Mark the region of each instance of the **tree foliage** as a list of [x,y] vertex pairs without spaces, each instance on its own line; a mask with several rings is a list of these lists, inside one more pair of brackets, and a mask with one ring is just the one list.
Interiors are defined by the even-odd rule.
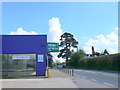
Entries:
[[100,56],[96,57],[84,58],[80,59],[78,65],[80,66],[78,68],[86,69],[90,69],[103,70],[114,70],[118,71],[120,67],[120,63],[119,59],[120,57],[120,53],[116,54],[115,54]]
[[76,48],[77,48],[77,46],[78,42],[74,39],[73,35],[69,33],[65,33],[62,35],[61,36],[60,42],[61,41],[59,46],[64,48],[62,49],[61,49],[59,54],[58,57],[58,58],[62,57],[62,58],[66,59],[67,62],[73,50],[71,50],[71,47]]
[[81,48],[80,50],[71,54],[69,62],[69,66],[72,67],[78,67],[79,60],[84,57],[85,57],[86,54],[85,53]]
[[52,69],[53,65],[53,58],[51,57],[53,57],[50,53],[46,54],[48,55],[48,63],[49,67],[51,67]]

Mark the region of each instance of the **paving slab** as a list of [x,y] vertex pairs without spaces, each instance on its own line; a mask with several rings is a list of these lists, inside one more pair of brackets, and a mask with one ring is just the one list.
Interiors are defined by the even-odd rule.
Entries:
[[29,78],[25,79],[3,79],[2,82],[2,88],[78,88],[75,83],[74,83],[70,77],[71,77],[71,76],[57,70],[50,70],[50,78],[37,78],[31,79],[33,78],[27,79]]
[[72,76],[58,70],[55,70],[51,69],[50,72],[50,78],[38,78],[40,77],[32,78],[33,77],[28,78],[28,77],[25,79],[3,79],[2,82],[2,88],[112,88],[112,87],[105,85],[95,82],[85,79],[75,75],[76,76]]
[[72,76],[58,70],[51,69],[50,72],[50,78],[70,78],[74,76]]

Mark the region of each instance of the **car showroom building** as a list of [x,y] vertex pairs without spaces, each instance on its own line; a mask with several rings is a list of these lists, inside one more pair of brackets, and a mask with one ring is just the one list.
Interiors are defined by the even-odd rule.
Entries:
[[2,76],[5,77],[5,76],[10,77],[25,76],[29,76],[33,75],[38,76],[46,76],[46,67],[47,59],[46,61],[47,47],[47,35],[2,35]]

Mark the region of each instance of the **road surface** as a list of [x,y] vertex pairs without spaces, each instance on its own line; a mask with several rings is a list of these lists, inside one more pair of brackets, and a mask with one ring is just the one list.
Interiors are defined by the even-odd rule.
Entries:
[[91,81],[106,85],[107,85],[114,88],[118,88],[118,73],[116,72],[110,72],[100,71],[92,70],[88,70],[74,69],[74,72],[76,76],[89,80],[91,80]]

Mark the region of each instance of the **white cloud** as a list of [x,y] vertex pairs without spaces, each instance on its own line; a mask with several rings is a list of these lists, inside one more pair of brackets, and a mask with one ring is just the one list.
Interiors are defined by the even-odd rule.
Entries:
[[92,54],[91,47],[89,46],[83,46],[82,49],[88,54]]
[[61,58],[59,58],[56,56],[60,53],[59,52],[55,52],[54,54],[53,52],[51,53],[53,56],[53,60],[54,62],[58,61],[61,62],[65,62],[65,59]]
[[18,28],[17,31],[13,32],[13,31],[9,34],[12,35],[37,35],[38,33],[33,31],[29,32],[26,31],[22,28]]
[[[92,54],[92,47],[90,46],[83,46],[82,49],[88,54]],[[100,48],[93,47],[95,48],[94,49],[96,52],[100,52]]]
[[[55,17],[54,17],[50,19],[49,22],[49,29],[47,37],[49,43],[50,42],[58,42],[59,43],[60,42],[60,38],[62,37],[60,37],[63,33],[63,29],[62,31],[61,26],[59,18]],[[56,56],[60,53],[51,53],[53,56],[53,60],[56,61],[57,60],[61,62],[66,61],[64,59],[60,58],[59,58]]]
[[111,54],[116,53],[118,53],[118,49],[109,48],[107,49],[109,53],[110,51]]
[[[107,49],[111,54],[113,53],[117,53],[118,51],[118,36],[117,32],[114,31],[112,32],[107,35],[99,34],[101,35],[96,35],[95,38],[97,39],[90,39],[85,43],[85,47],[84,45],[83,48],[86,52],[87,53],[91,53],[91,46],[93,46],[99,48],[95,50],[101,52],[105,50],[103,49]],[[119,28],[115,28],[116,30]],[[104,50],[101,50],[102,49]]]
[[101,34],[96,36],[96,39],[92,39],[88,40],[88,42],[84,45],[91,46],[89,45],[96,46],[102,46],[100,45],[109,46],[118,46],[118,35],[113,32],[107,35],[103,35]]
[[115,30],[118,30],[118,27],[116,27]]
[[48,39],[49,42],[61,42],[59,40],[61,35],[63,34],[63,30],[61,29],[61,25],[59,19],[60,18],[57,18],[53,17],[53,18],[49,20],[49,26]]

